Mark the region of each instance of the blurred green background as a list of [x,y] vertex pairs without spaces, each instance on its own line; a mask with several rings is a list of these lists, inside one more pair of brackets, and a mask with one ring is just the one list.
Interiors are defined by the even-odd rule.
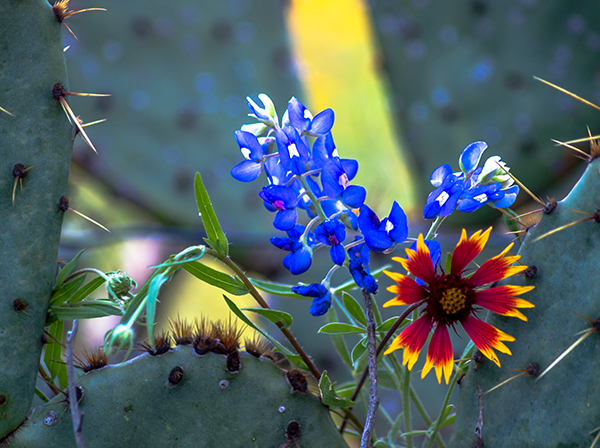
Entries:
[[[586,125],[598,133],[598,112],[532,79],[537,75],[593,101],[600,102],[600,34],[598,30],[600,3],[589,0],[509,0],[502,2],[475,0],[448,2],[440,0],[294,0],[182,0],[72,1],[71,8],[104,7],[107,12],[88,12],[68,19],[77,41],[65,30],[66,55],[72,92],[111,93],[111,98],[71,98],[72,109],[86,122],[107,118],[106,122],[86,128],[99,153],[95,154],[77,138],[69,188],[72,207],[111,228],[110,235],[71,213],[66,216],[60,256],[66,261],[85,246],[81,264],[109,271],[123,268],[140,284],[152,273],[149,268],[187,245],[201,243],[203,231],[193,197],[193,174],[201,172],[237,261],[252,275],[290,283],[319,281],[330,266],[326,254],[319,252],[309,273],[294,279],[281,267],[282,253],[269,245],[272,218],[257,195],[262,180],[244,185],[230,177],[229,170],[242,159],[232,133],[249,120],[244,96],[268,93],[281,116],[291,96],[297,96],[314,114],[329,106],[337,113],[333,133],[340,156],[358,159],[360,168],[354,183],[367,187],[367,203],[384,217],[396,199],[407,212],[411,237],[428,228],[420,212],[430,188],[429,173],[443,162],[456,167],[460,151],[473,140],[488,141],[487,156],[500,154],[515,175],[540,195],[562,197],[583,167],[570,153],[556,146],[550,139],[566,140],[587,136]],[[224,318],[229,314],[220,292],[183,274],[161,291],[160,324],[173,315]],[[308,315],[309,302],[269,298],[271,304],[295,315],[292,330],[315,359],[318,367],[345,378],[328,337],[314,334],[325,321]],[[502,235],[499,212],[483,210],[471,215],[455,215],[446,221],[440,239],[444,251],[451,251],[458,239],[460,226],[475,229],[495,224],[488,255],[496,255],[511,239]],[[84,322],[86,340],[80,337],[79,345],[97,345],[117,320],[110,318]],[[430,376],[421,387],[435,407],[442,390]],[[522,193],[516,208],[524,212],[535,208]],[[391,413],[399,410],[393,395],[381,402]],[[390,298],[383,278],[377,301],[382,303]],[[374,258],[375,267],[390,261],[387,255]],[[253,306],[249,298],[237,298],[238,306]],[[336,273],[334,282],[347,280],[349,275]],[[466,339],[456,343],[457,356]]]

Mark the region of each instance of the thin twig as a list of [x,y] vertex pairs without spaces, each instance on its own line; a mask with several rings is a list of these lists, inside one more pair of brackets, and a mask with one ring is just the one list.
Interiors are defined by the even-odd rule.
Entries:
[[77,320],[73,320],[73,325],[71,331],[67,332],[67,365],[68,387],[68,401],[71,412],[73,427],[77,448],[85,448],[85,445],[81,428],[82,422],[82,418],[78,408],[78,400],[75,382],[75,375],[73,361],[73,351],[74,341],[77,330]]
[[[406,318],[413,310],[417,309],[420,303],[416,303],[406,308],[389,330],[384,337],[377,348],[377,356],[378,356],[391,338],[395,332]],[[353,401],[357,398],[365,382],[368,375],[368,369],[365,369],[360,379],[355,388],[354,392],[350,399]],[[347,422],[345,419],[340,427],[340,433],[343,433]]]
[[380,400],[377,394],[377,353],[376,346],[377,342],[376,335],[376,328],[373,310],[372,298],[370,293],[363,288],[362,292],[365,304],[367,327],[368,355],[368,367],[370,383],[369,388],[369,401],[367,414],[365,424],[365,428],[362,435],[360,448],[367,448],[371,446],[371,440],[378,408]]

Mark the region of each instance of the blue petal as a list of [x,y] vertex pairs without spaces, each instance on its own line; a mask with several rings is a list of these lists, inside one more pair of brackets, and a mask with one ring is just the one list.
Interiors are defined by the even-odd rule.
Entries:
[[343,245],[339,244],[337,245],[333,245],[330,249],[330,255],[333,263],[337,265],[342,266],[344,262],[346,257],[346,253],[344,248]]
[[323,285],[319,283],[313,283],[309,285],[300,285],[292,287],[292,292],[296,294],[308,297],[321,298],[328,294],[327,288]]
[[390,248],[394,245],[394,241],[390,237],[385,231],[371,231],[373,232],[364,233],[365,242],[369,248],[374,252],[380,253]]
[[448,175],[452,174],[452,169],[449,164],[444,164],[439,167],[433,171],[430,177],[430,182],[434,187],[438,187],[441,185]]
[[287,109],[289,121],[292,126],[297,129],[299,134],[300,134],[307,130],[310,124],[310,118],[305,115],[307,109],[297,98],[293,97],[289,100]]
[[273,225],[276,229],[286,231],[294,228],[298,217],[296,209],[292,209],[288,210],[281,210],[276,213],[273,223]]
[[259,120],[272,121],[272,119],[268,114],[265,109],[259,107],[250,97],[246,97],[247,103],[252,112]]
[[269,185],[262,188],[259,195],[263,200],[275,206],[278,210],[285,209],[292,209],[297,206],[298,200],[296,193],[292,188],[280,185]]
[[424,219],[433,219],[437,217],[439,215],[441,208],[440,204],[436,201],[432,201],[432,202],[426,204],[423,209],[423,215]]
[[233,168],[230,173],[236,180],[244,182],[250,182],[258,178],[262,171],[262,165],[260,162],[256,162],[249,160],[244,160]]
[[352,180],[356,176],[359,166],[358,162],[356,160],[352,159],[342,159],[340,160],[342,167],[342,168],[346,174],[349,180]]
[[366,190],[363,186],[349,185],[344,191],[341,196],[341,199],[343,203],[352,208],[358,208],[362,206],[366,198]]
[[385,229],[389,235],[394,241],[398,243],[402,243],[406,238],[408,234],[407,218],[405,213],[396,201],[394,201],[388,220],[394,227],[390,230]]
[[310,314],[314,316],[320,316],[326,313],[331,306],[331,301],[328,293],[325,297],[317,298],[313,299],[312,305],[309,309]]
[[375,279],[372,275],[368,274],[363,279],[363,286],[366,291],[372,294],[376,294],[378,290],[378,285]]
[[334,123],[334,113],[332,109],[325,109],[314,117],[310,123],[308,130],[309,133],[316,136],[324,134],[329,133]]
[[463,151],[459,159],[459,165],[466,177],[470,176],[477,166],[483,153],[488,146],[486,142],[481,141],[477,141],[468,145]]
[[372,232],[378,230],[380,223],[380,221],[376,214],[366,205],[362,205],[359,211],[358,222],[358,226],[362,234],[364,235],[367,233]]
[[283,263],[284,267],[290,271],[293,275],[297,275],[301,274],[305,272],[310,268],[312,261],[312,249],[302,246],[301,248],[289,254],[283,259]]
[[236,140],[245,158],[256,161],[260,161],[264,154],[264,150],[257,138],[254,134],[245,131],[237,130],[234,134]]
[[519,188],[518,185],[514,185],[504,190],[501,190],[505,193],[504,198],[497,201],[488,204],[496,208],[503,208],[510,207],[514,203],[519,192]]
[[344,186],[340,185],[340,178],[345,174],[341,166],[341,164],[338,158],[334,158],[328,160],[323,167],[321,173],[321,180],[323,188],[323,192],[331,199],[336,199],[344,192]]

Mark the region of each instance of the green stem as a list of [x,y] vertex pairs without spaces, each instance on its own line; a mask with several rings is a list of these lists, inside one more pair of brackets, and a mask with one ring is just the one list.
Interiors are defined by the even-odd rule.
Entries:
[[430,240],[436,237],[437,231],[441,225],[445,218],[446,217],[443,217],[437,216],[431,225],[429,230],[425,236],[424,239],[426,240]]
[[[403,374],[402,395],[402,400],[404,423],[404,432],[407,433],[412,431],[411,421],[410,400],[410,371],[407,365],[403,367]],[[405,436],[406,448],[413,448],[412,436]]]
[[[426,448],[431,448],[433,442],[436,437],[442,423],[442,421],[445,417],[446,410],[450,397],[455,386],[458,378],[461,375],[455,374],[452,379],[447,392],[439,415],[437,419],[432,433],[430,436],[429,441]],[[422,445],[425,446],[426,439]]]

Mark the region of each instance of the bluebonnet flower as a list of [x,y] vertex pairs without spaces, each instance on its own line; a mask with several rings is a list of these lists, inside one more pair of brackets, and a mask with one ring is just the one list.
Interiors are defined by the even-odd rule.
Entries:
[[277,248],[291,252],[283,258],[283,266],[290,271],[294,275],[302,274],[308,270],[312,263],[312,258],[313,252],[312,247],[317,244],[313,233],[309,232],[305,242],[300,241],[301,238],[306,228],[301,225],[297,225],[292,229],[287,231],[288,237],[271,237],[270,242]]
[[287,113],[290,124],[299,131],[300,134],[306,133],[314,136],[318,136],[329,133],[334,123],[334,113],[332,109],[325,109],[313,118],[309,110],[299,101],[293,96],[288,103]]
[[330,255],[333,262],[338,265],[342,266],[346,256],[345,248],[342,244],[346,236],[346,230],[344,225],[336,219],[331,220],[327,220],[323,222],[315,229],[314,234],[318,241],[330,247]]
[[339,199],[345,204],[353,208],[357,208],[363,205],[366,195],[366,191],[363,186],[350,185],[349,183],[353,176],[349,176],[344,169],[341,161],[337,156],[328,160],[322,168],[321,175],[321,180],[324,192],[330,199]]
[[451,167],[445,164],[434,170],[430,178],[430,182],[436,189],[429,194],[423,210],[424,219],[449,216],[455,209],[465,212],[473,212],[485,204],[498,208],[506,208],[513,204],[516,199],[519,189],[507,173],[508,169],[498,156],[489,157],[483,168],[478,167],[481,156],[487,147],[487,143],[480,141],[472,143],[465,148],[458,159],[461,172],[453,173]]
[[306,171],[306,164],[310,159],[310,149],[305,137],[301,137],[297,130],[291,126],[286,126],[282,129],[277,129],[275,136],[281,162],[284,167],[295,174],[300,175]]
[[279,185],[268,185],[259,192],[260,197],[263,199],[265,207],[270,211],[277,212],[273,222],[274,227],[280,230],[288,230],[293,229],[296,224],[297,216],[296,207],[298,203],[298,199],[296,194],[292,188]]
[[314,297],[312,304],[308,312],[314,316],[320,316],[326,313],[331,306],[331,294],[328,288],[322,284],[318,283],[314,283],[306,286],[295,286],[291,288],[293,293],[309,297]]
[[234,134],[241,151],[246,159],[234,167],[231,171],[231,175],[236,179],[243,182],[249,182],[258,178],[262,172],[263,164],[263,158],[266,154],[268,150],[268,142],[263,139],[266,143],[261,144],[256,136],[249,132],[238,130]]
[[363,243],[349,248],[346,250],[350,259],[349,264],[349,271],[358,287],[363,288],[371,294],[376,294],[378,289],[377,283],[374,277],[370,273],[369,267],[370,261],[370,253],[368,247]]
[[395,200],[389,216],[380,221],[376,214],[366,205],[361,206],[358,218],[358,225],[360,230],[363,235],[368,248],[375,252],[383,252],[391,248],[397,243],[403,243],[408,234],[407,218],[403,210]]

